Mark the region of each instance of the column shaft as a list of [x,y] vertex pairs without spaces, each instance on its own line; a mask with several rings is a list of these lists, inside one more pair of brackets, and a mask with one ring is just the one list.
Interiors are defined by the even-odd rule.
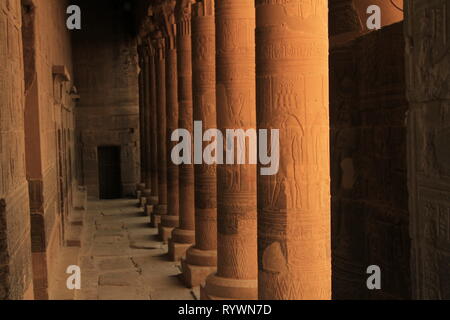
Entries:
[[157,80],[156,84],[157,94],[157,111],[158,133],[158,142],[157,146],[158,158],[158,180],[159,198],[158,205],[152,215],[152,227],[159,227],[161,216],[167,214],[167,161],[166,134],[167,130],[166,121],[166,71],[165,67],[166,63],[165,58],[165,39],[161,37],[155,41],[155,48],[157,49],[155,65],[156,63],[156,74]]
[[[216,165],[203,164],[195,164],[195,246],[190,247],[186,254],[186,260],[182,262],[183,276],[185,283],[188,287],[194,287],[203,283],[207,276],[216,271],[217,258],[217,184]],[[193,116],[195,121],[201,121],[204,131],[217,128],[216,113],[216,92],[215,33],[214,0],[204,0],[193,5],[192,12],[192,49],[193,89]],[[211,142],[204,142],[203,147],[207,146]]]
[[[257,27],[256,36],[257,68],[257,109],[259,129],[279,129],[279,169],[271,175],[258,175],[258,235],[259,299],[331,299],[330,212],[329,126],[328,105],[328,13],[326,1],[314,1],[310,4],[300,0],[292,0],[287,5],[274,0],[256,0]],[[268,149],[274,152],[273,142]]]
[[138,47],[139,61],[139,76],[138,80],[139,90],[139,141],[140,163],[140,177],[139,182],[137,185],[137,199],[141,200],[142,193],[145,188],[145,182],[144,184],[145,175],[145,171],[144,167],[145,161],[144,157],[145,157],[144,147],[143,140],[143,133],[144,123],[143,125],[144,117],[144,73],[143,68],[144,70],[144,59],[143,46],[141,43]]
[[[257,242],[256,165],[246,161],[247,164],[220,164],[217,168],[218,190],[217,194],[218,206],[218,231],[217,254],[218,258],[217,273],[207,278],[205,287],[202,291],[202,298],[257,299]],[[255,67],[255,9],[253,0],[222,0],[216,2],[216,22],[217,106],[217,119],[218,127],[224,135],[227,129],[241,129],[245,131],[249,129],[256,130],[256,90]],[[256,141],[250,138],[250,142],[245,144],[244,154],[249,154]],[[225,139],[224,154],[231,140]]]
[[149,64],[150,88],[149,87],[151,100],[150,101],[150,122],[149,139],[151,144],[150,163],[151,187],[151,195],[149,203],[154,206],[158,203],[158,197],[159,193],[158,186],[158,152],[157,147],[158,135],[157,126],[158,128],[157,113],[157,100],[156,77],[156,67],[155,63],[156,57],[156,51],[150,40],[148,43],[150,50]]
[[151,150],[150,137],[150,106],[151,102],[150,81],[150,65],[149,48],[146,42],[143,51],[144,56],[143,63],[143,72],[144,70],[143,79],[143,101],[144,105],[143,116],[143,127],[144,159],[144,169],[145,173],[144,178],[145,188],[143,192],[143,196],[146,202],[150,199],[151,193],[151,184],[150,161]]
[[[167,108],[166,112],[167,120],[167,170],[168,214],[162,218],[159,230],[159,234],[163,242],[167,242],[171,236],[173,229],[179,225],[179,167],[171,160],[171,152],[176,143],[171,141],[171,135],[178,127],[179,115],[178,98],[177,75],[177,50],[175,40],[174,31],[173,35],[169,35],[167,39],[166,64],[166,84]],[[175,28],[174,23],[169,26]]]
[[[192,90],[192,55],[191,32],[191,0],[185,0],[183,1],[178,1],[176,9],[177,29],[178,88],[179,96],[179,127],[187,130],[193,135],[193,113]],[[169,246],[169,257],[175,261],[179,260],[185,255],[186,251],[195,241],[195,222],[194,181],[194,169],[193,164],[181,164],[179,168],[179,195],[180,217],[180,226],[173,231],[171,240]]]

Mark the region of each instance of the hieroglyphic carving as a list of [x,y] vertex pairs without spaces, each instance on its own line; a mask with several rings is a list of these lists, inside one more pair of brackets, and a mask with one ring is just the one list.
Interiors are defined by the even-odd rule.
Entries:
[[[204,131],[217,128],[216,116],[215,45],[214,0],[204,0],[192,6],[192,66],[193,76],[192,80],[193,94],[193,120],[202,122]],[[196,164],[195,168],[195,244],[186,253],[186,264],[182,264],[186,282],[190,286],[200,285],[211,272],[215,269],[217,257],[216,251],[217,245],[217,188],[216,165]],[[197,272],[193,269],[202,270]]]
[[176,143],[171,140],[172,131],[178,129],[179,115],[178,93],[177,78],[177,57],[176,34],[176,28],[174,10],[172,5],[172,1],[168,1],[164,7],[164,13],[165,21],[164,25],[167,33],[166,38],[166,119],[167,124],[166,139],[167,183],[167,196],[168,200],[167,205],[167,216],[162,217],[159,234],[163,241],[167,241],[170,237],[173,228],[178,226],[179,222],[179,167],[171,160],[171,152]]
[[141,161],[141,181],[145,186],[144,190],[148,191],[151,187],[151,177],[149,164],[150,160],[149,156],[151,153],[149,141],[149,111],[150,106],[149,85],[149,62],[148,49],[144,41],[138,48],[139,56],[139,65],[140,69],[139,76],[139,104],[140,111],[139,115],[140,123],[140,139]]
[[410,108],[408,115],[408,174],[410,218],[410,233],[412,240],[412,267],[413,297],[419,299],[450,299],[450,278],[449,273],[450,257],[449,232],[450,185],[448,144],[441,141],[448,140],[450,125],[448,114],[450,106],[450,96],[448,86],[450,79],[450,25],[448,21],[450,17],[450,6],[447,0],[415,1],[405,1],[407,54],[407,89]]
[[157,116],[157,106],[156,73],[156,50],[152,42],[151,38],[147,38],[147,44],[150,55],[149,56],[150,70],[149,68],[150,76],[150,86],[149,90],[150,94],[150,124],[149,139],[152,146],[151,148],[150,161],[151,187],[151,198],[148,200],[150,204],[155,205],[158,203],[158,196],[159,192],[158,187],[158,152],[157,148],[158,134],[157,129],[158,125]]
[[256,1],[257,93],[258,127],[280,129],[280,170],[275,176],[258,176],[258,231],[259,299],[331,299],[331,287],[329,161],[328,76],[327,1],[305,1],[295,0],[286,2],[262,0]]
[[142,44],[138,46],[139,60],[139,74],[138,78],[139,92],[139,130],[140,162],[140,182],[145,184],[145,158],[146,152],[145,154],[144,134],[144,100],[145,102],[144,95],[144,49]]
[[30,224],[30,206],[26,176],[25,147],[24,125],[25,105],[24,94],[25,90],[21,22],[21,2],[17,0],[9,0],[0,2],[0,141],[0,270],[0,300],[19,300],[24,298],[24,293],[32,284],[32,276]]
[[[217,170],[218,190],[217,197],[218,235],[217,254],[218,258],[217,273],[208,277],[202,296],[206,298],[220,297],[224,298],[253,299],[257,298],[257,270],[256,257],[257,253],[256,230],[256,165],[218,165]],[[228,0],[216,2],[217,86],[217,123],[219,130],[234,129],[256,129],[255,41],[255,9],[253,0]]]
[[[192,55],[191,32],[191,0],[183,0],[177,2],[176,12],[177,34],[178,79],[179,105],[179,127],[188,130],[193,137],[193,112],[192,89]],[[193,164],[181,164],[179,168],[179,190],[180,224],[179,229],[173,230],[172,239],[173,243],[169,247],[170,252],[176,243],[194,244],[195,240],[195,214],[194,191],[194,169]],[[184,246],[177,254],[178,256],[183,255],[188,246]],[[181,231],[182,235],[178,235]]]
[[[157,108],[158,136],[157,152],[158,156],[158,185],[159,189],[158,194],[159,198],[157,210],[153,213],[162,215],[167,213],[167,135],[166,112],[166,68],[165,39],[163,38],[161,32],[155,36],[154,45],[156,52],[156,60],[155,58],[156,70]],[[157,226],[155,224],[156,220],[153,220],[153,226]]]
[[152,183],[151,178],[151,162],[152,146],[150,138],[151,108],[152,99],[151,92],[151,85],[150,81],[151,73],[151,62],[152,64],[151,48],[148,47],[147,43],[145,43],[143,52],[144,56],[143,63],[143,88],[144,92],[143,95],[144,99],[143,114],[144,119],[143,122],[144,127],[140,130],[143,130],[143,136],[144,150],[145,154],[144,159],[145,178],[144,181],[145,185],[144,196],[149,198],[151,190]]

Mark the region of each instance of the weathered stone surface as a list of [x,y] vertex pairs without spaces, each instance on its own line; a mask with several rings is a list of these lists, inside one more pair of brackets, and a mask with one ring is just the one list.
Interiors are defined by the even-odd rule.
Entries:
[[165,40],[162,36],[162,33],[155,37],[154,46],[156,50],[156,73],[157,103],[158,107],[157,111],[158,131],[157,151],[158,157],[158,195],[159,197],[158,204],[152,215],[152,227],[158,227],[162,215],[167,214],[167,206],[168,202],[167,193],[167,134],[166,111],[166,57],[166,44]]
[[12,0],[7,3],[3,1],[0,5],[0,139],[0,300],[13,299],[33,298],[32,267],[30,227],[28,192],[26,177],[24,122],[25,101],[23,96],[24,88],[22,54],[21,15],[20,1]]
[[[192,88],[192,60],[191,25],[191,0],[178,1],[175,10],[175,16],[177,24],[177,49],[178,67],[177,74],[178,78],[179,104],[179,118],[178,127],[187,130],[193,138],[193,111]],[[186,250],[195,242],[195,227],[194,174],[194,168],[193,164],[181,164],[179,167],[179,210],[180,216],[179,223],[179,227],[172,232],[171,244],[169,246],[169,257],[178,260],[185,255]]]
[[[217,254],[218,259],[217,268],[217,273],[208,277],[202,295],[211,299],[221,298],[236,299],[257,299],[257,222],[256,165],[248,164],[242,165],[217,165],[217,198],[218,202],[217,211],[218,231]],[[217,126],[223,133],[227,129],[233,128],[246,130],[251,128],[256,129],[256,90],[255,67],[255,11],[254,0],[230,0],[216,2],[216,40],[217,100]],[[248,143],[245,148],[247,153],[249,149]]]
[[[186,261],[182,263],[183,276],[185,283],[188,287],[194,287],[200,285],[208,275],[215,271],[217,263],[217,182],[216,165],[201,164],[195,166],[195,245],[186,252]],[[192,41],[193,95],[193,117],[195,121],[202,121],[204,131],[217,128],[216,113],[216,88],[215,37],[214,0],[205,0],[193,5],[192,11]]]
[[425,1],[405,1],[406,9],[406,32],[407,88],[409,107],[407,123],[408,137],[408,176],[410,223],[410,235],[412,239],[412,285],[413,297],[417,299],[450,299],[450,277],[448,272],[450,264],[450,157],[448,143],[450,136],[450,86],[450,35],[448,23],[450,16],[450,7],[448,1],[443,0]]
[[178,128],[179,116],[177,65],[177,56],[176,29],[175,18],[173,8],[175,1],[168,1],[164,9],[164,14],[166,18],[165,26],[167,34],[166,41],[166,116],[167,130],[166,135],[167,153],[166,157],[167,163],[167,215],[161,216],[161,224],[159,227],[159,235],[164,242],[168,241],[174,228],[178,226],[179,222],[179,167],[172,161],[171,154],[173,148],[176,144],[171,138],[172,133]]
[[[137,210],[133,200],[89,201],[89,209],[85,221],[86,227],[79,255],[78,264],[82,270],[81,281],[81,290],[76,291],[74,299],[79,300],[83,299],[90,300],[119,300],[180,299],[193,299],[189,289],[184,288],[177,276],[180,267],[162,257],[168,248],[160,242],[151,239],[157,234],[155,229],[148,228],[146,222],[148,218],[139,214],[135,214]],[[109,218],[117,214],[117,209],[122,213],[120,219],[124,226],[124,236],[113,235],[106,237],[103,230],[114,229],[117,225],[117,220]],[[102,221],[103,231],[97,229],[95,221]],[[103,248],[102,252],[95,251],[99,246]],[[64,270],[58,277],[62,277],[66,275]]]
[[157,142],[158,144],[157,131],[158,126],[157,117],[157,108],[156,69],[156,50],[154,46],[151,38],[147,38],[147,45],[150,53],[149,58],[150,67],[149,71],[150,75],[149,74],[150,88],[149,87],[150,95],[150,114],[149,112],[150,121],[149,140],[152,147],[149,156],[150,169],[151,181],[151,194],[148,203],[154,206],[158,204],[159,187],[158,186],[158,153]]
[[370,5],[376,5],[380,7],[381,11],[381,28],[403,20],[403,0],[392,0],[388,1],[382,0],[329,0],[329,31],[331,48],[342,45],[367,33],[374,31],[368,29],[367,24],[368,19],[373,15],[366,12]]
[[[257,102],[258,128],[280,129],[279,156],[280,160],[278,174],[258,177],[258,233],[259,299],[277,299],[331,299],[330,196],[328,86],[328,7],[325,1],[314,1],[314,10],[308,11],[309,4],[294,0],[285,5],[272,1],[256,1]],[[299,7],[299,11],[289,11],[291,7]]]
[[[118,6],[112,6],[105,1],[80,1],[80,7],[83,13],[82,23],[86,26],[93,25],[97,27],[85,27],[73,33],[73,39],[74,49],[73,54],[75,78],[75,83],[80,97],[76,111],[76,124],[79,131],[80,161],[82,169],[80,180],[86,187],[90,196],[99,197],[99,180],[97,146],[120,146],[122,194],[125,196],[134,194],[136,183],[144,181],[139,181],[140,172],[139,133],[139,113],[138,60],[136,43],[128,32],[125,25],[117,24],[117,21],[127,21],[126,12],[119,10]],[[66,18],[62,18],[60,23],[65,23]],[[67,6],[60,10],[65,13]],[[64,25],[60,28],[67,30]]]
[[[333,299],[410,299],[408,216],[406,181],[406,130],[404,122],[407,106],[405,92],[403,24],[399,23],[365,35],[345,45],[334,48],[330,56],[331,93],[330,106],[331,140],[332,243],[333,261]],[[371,264],[379,265],[385,280],[381,290],[369,291],[366,285],[366,269]],[[386,50],[390,51],[390,55],[382,54]]]
[[140,191],[139,201],[145,188],[146,170],[145,165],[146,161],[145,142],[144,144],[145,134],[145,118],[144,114],[145,106],[145,59],[145,45],[141,43],[138,47],[139,61],[139,74],[138,78],[139,98],[139,153],[140,157],[139,170],[139,182],[137,186],[137,191]]

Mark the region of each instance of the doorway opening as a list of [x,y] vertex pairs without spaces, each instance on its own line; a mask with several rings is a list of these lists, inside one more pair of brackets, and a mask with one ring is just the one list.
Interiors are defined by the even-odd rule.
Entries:
[[121,184],[120,147],[116,146],[99,146],[98,149],[99,182],[99,199],[116,199],[121,198],[122,190]]

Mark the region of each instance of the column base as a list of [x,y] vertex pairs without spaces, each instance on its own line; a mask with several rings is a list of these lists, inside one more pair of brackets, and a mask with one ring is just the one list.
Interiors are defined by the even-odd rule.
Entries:
[[172,235],[172,233],[175,228],[173,227],[166,227],[161,225],[163,224],[159,224],[158,231],[160,239],[164,244],[168,243],[168,242]]
[[140,203],[142,195],[142,191],[138,190],[136,192],[136,199],[138,199],[138,205],[139,207]]
[[194,246],[191,246],[188,250],[186,254],[186,260],[188,264],[196,266],[205,267],[216,267],[217,265],[217,251],[215,250],[202,250],[198,249]]
[[169,250],[168,254],[171,261],[179,261],[186,255],[186,251],[195,243],[195,231],[191,230],[186,230],[178,228],[172,231],[172,237],[169,241]]
[[169,239],[169,245],[168,252],[169,260],[172,261],[179,261],[186,256],[186,252],[192,245],[193,244],[184,243],[180,243],[174,242],[173,237],[173,233],[178,229],[175,229],[172,233],[172,238]]
[[153,213],[154,206],[150,204],[147,204],[145,207],[144,211],[146,216],[147,216],[151,217],[152,211]]
[[257,280],[243,280],[239,279],[223,278],[216,275],[218,274],[213,274],[208,276],[204,285],[201,286],[201,300],[258,300],[258,293]]
[[189,244],[191,245],[195,243],[195,231],[193,230],[187,230],[179,228],[178,228],[176,229],[175,229],[172,236],[172,240],[177,243],[184,244]]
[[207,266],[195,265],[189,264],[189,252],[192,248],[192,247],[186,253],[187,257],[186,259],[182,259],[181,263],[182,269],[183,281],[185,285],[189,288],[193,288],[194,287],[199,286],[204,283],[204,282],[208,276],[216,272],[217,269],[216,266]]
[[136,186],[136,198],[139,199],[138,192],[140,191],[142,195],[142,192],[145,188],[145,184],[143,183],[137,183]]
[[179,216],[167,215],[165,215],[161,217],[161,223],[159,226],[159,235],[161,239],[164,243],[167,243],[170,238],[172,237],[172,233],[174,229],[178,227],[179,223]]
[[167,214],[167,205],[160,205],[162,204],[155,206],[151,216],[151,226],[154,228],[158,228],[158,227],[161,222],[161,216],[163,216]]
[[148,202],[147,200],[148,204],[150,204],[156,206],[158,204],[159,200],[158,196],[151,196],[148,198]]
[[145,196],[141,196],[141,198],[139,200],[139,206],[140,208],[144,208],[147,202],[147,200]]

